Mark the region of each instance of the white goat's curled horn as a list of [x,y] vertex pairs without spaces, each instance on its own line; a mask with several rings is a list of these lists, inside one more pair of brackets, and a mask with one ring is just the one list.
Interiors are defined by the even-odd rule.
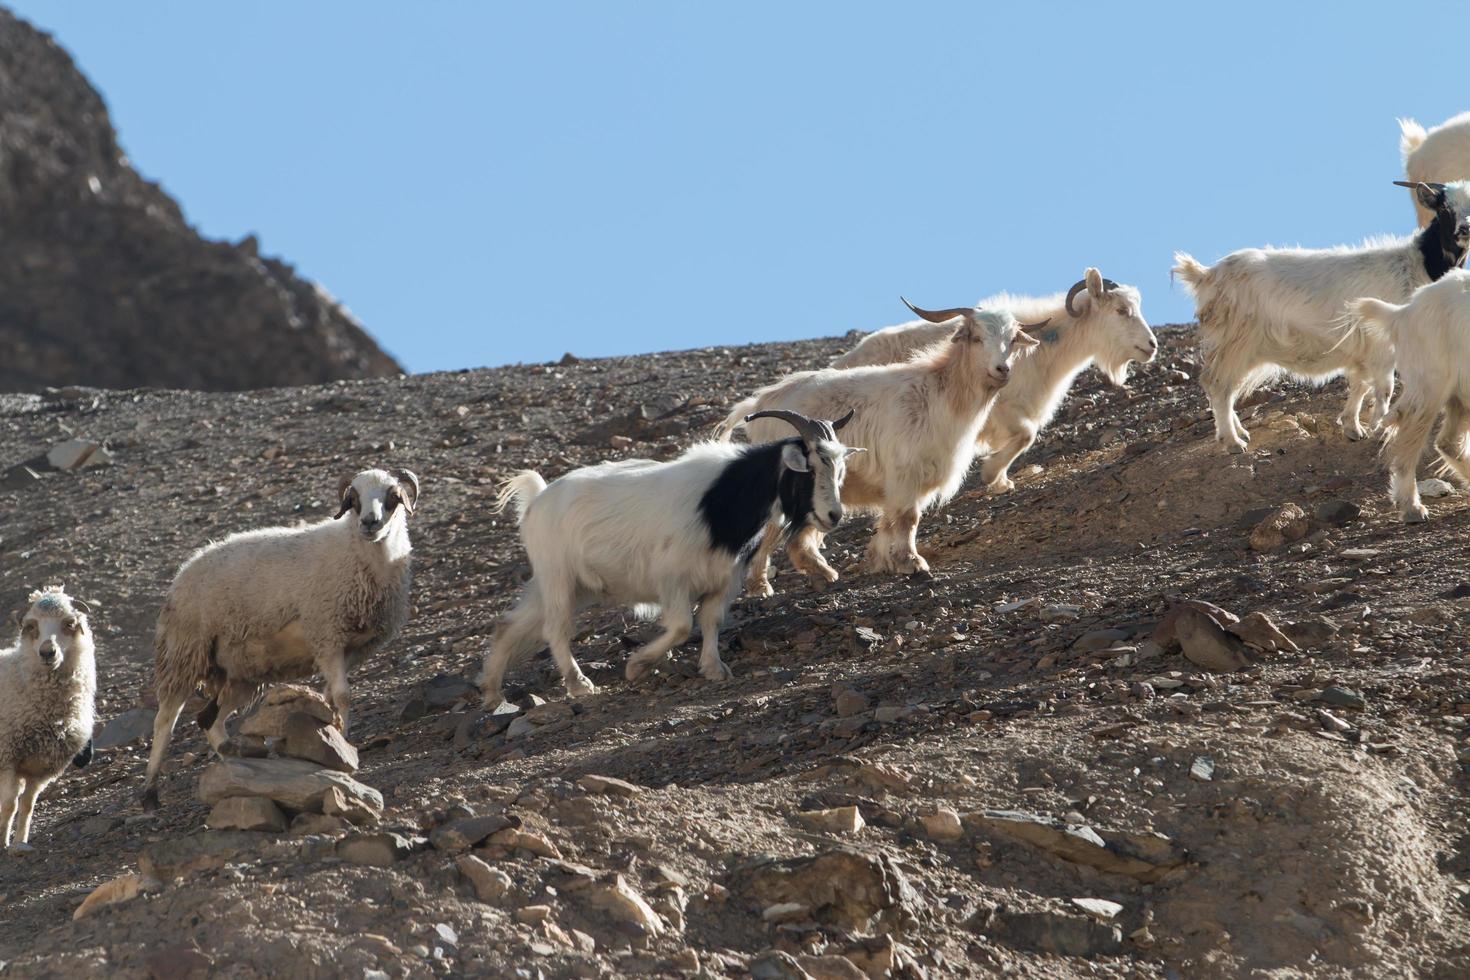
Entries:
[[[1073,306],[1073,301],[1077,294],[1087,288],[1086,280],[1082,279],[1075,283],[1067,292],[1064,304],[1068,314],[1076,319],[1081,315]],[[1112,280],[1104,278],[1102,281],[1105,293],[1119,288],[1119,284]]]
[[745,417],[746,423],[762,417],[776,418],[787,422],[796,428],[805,442],[810,443],[825,440],[835,440],[835,430],[848,422],[853,414],[851,410],[837,425],[824,420],[810,418],[797,412],[783,409],[770,409],[753,413]]
[[900,297],[906,306],[914,313],[927,321],[934,323],[943,323],[958,317],[968,317],[974,313],[973,308],[956,308],[941,310],[928,310],[914,306],[905,297]]

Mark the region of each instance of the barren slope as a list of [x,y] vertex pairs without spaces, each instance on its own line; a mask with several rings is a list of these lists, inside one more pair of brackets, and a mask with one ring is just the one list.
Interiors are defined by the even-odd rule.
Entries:
[[[1065,976],[1463,977],[1470,954],[1466,776],[1456,758],[1470,727],[1463,557],[1470,517],[1463,495],[1431,502],[1431,523],[1407,529],[1392,519],[1372,445],[1347,444],[1332,425],[1339,389],[1270,395],[1247,414],[1253,452],[1231,458],[1217,448],[1193,374],[1191,333],[1166,330],[1164,356],[1120,392],[1087,375],[1004,499],[968,492],[920,526],[932,581],[850,574],[819,593],[781,567],[775,599],[738,602],[724,643],[735,680],[715,686],[693,677],[694,639],[660,678],[631,690],[620,678],[627,650],[656,631],[610,608],[585,615],[578,656],[602,692],[528,735],[506,736],[472,704],[424,713],[434,676],[474,676],[496,617],[511,604],[525,567],[513,528],[489,510],[496,480],[525,465],[552,476],[605,457],[664,455],[710,427],[736,397],[788,370],[822,364],[850,339],[715,350],[225,395],[166,392],[90,392],[0,400],[0,468],[31,457],[74,433],[109,442],[117,462],[0,493],[0,596],[15,607],[29,588],[60,578],[97,607],[103,719],[143,702],[150,677],[152,622],[171,571],[199,543],[245,527],[328,516],[338,475],[366,464],[413,467],[421,476],[415,616],[391,652],[353,677],[362,779],[389,798],[385,825],[423,833],[461,809],[515,815],[593,875],[616,871],[658,911],[659,935],[620,923],[588,900],[587,872],[520,851],[493,861],[514,883],[503,899],[481,903],[449,854],[429,847],[385,869],[342,863],[319,836],[226,840],[227,862],[73,924],[70,913],[98,883],[135,869],[140,849],[198,831],[208,809],[193,800],[204,743],[182,724],[158,817],[137,810],[145,752],[141,743],[101,753],[91,769],[68,774],[38,808],[37,855],[0,857],[0,955],[16,976],[73,975],[89,968],[142,977],[165,956],[208,958],[218,976],[578,975],[693,972],[740,976],[764,950],[897,961],[895,974]],[[1141,642],[1177,595],[1295,624],[1304,649],[1215,675]],[[1294,500],[1308,511],[1334,498],[1361,504],[1361,516],[1264,555],[1246,542],[1264,510]],[[796,873],[836,885],[827,905],[763,921],[787,866],[760,863],[837,849],[857,852]],[[982,813],[1017,810],[1096,830],[1112,860],[1130,847],[1163,857],[1159,872],[1088,866],[1086,836]],[[847,834],[813,829],[797,813],[855,804],[867,826]],[[565,699],[545,656],[510,679],[523,693]],[[861,555],[868,523],[855,519],[829,542],[840,569]],[[576,781],[591,772],[646,787],[632,799],[586,792]],[[957,838],[923,824],[937,806],[963,815]],[[842,976],[837,960],[805,959],[813,975]],[[866,900],[878,915],[858,923],[841,910]],[[901,944],[896,951],[862,935],[882,931]]]

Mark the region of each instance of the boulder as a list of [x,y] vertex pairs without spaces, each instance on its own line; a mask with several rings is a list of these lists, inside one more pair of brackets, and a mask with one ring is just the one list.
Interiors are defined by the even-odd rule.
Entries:
[[124,712],[107,721],[100,732],[93,739],[93,749],[109,749],[132,743],[151,734],[156,711],[150,708],[138,707]]
[[899,867],[885,854],[872,855],[842,847],[815,855],[760,863],[744,871],[745,887],[762,909],[782,903],[797,903],[809,907],[816,922],[860,933],[908,926],[920,907],[921,899]]
[[351,834],[337,842],[335,852],[337,857],[348,863],[381,867],[390,867],[427,846],[426,838],[385,831],[384,832]]
[[1174,628],[1184,656],[1193,664],[1213,672],[1228,672],[1242,669],[1251,665],[1253,660],[1245,643],[1239,637],[1227,632],[1210,617],[1191,608],[1180,611],[1174,622]]
[[261,796],[269,798],[293,811],[323,812],[323,799],[330,790],[338,790],[344,797],[375,811],[383,810],[383,798],[379,792],[342,773],[300,760],[223,758],[210,765],[199,778],[198,796],[202,803],[213,804],[232,796]]
[[1163,836],[1122,831],[1099,831],[1084,825],[1072,825],[1039,815],[1016,811],[985,810],[966,815],[966,820],[981,828],[1042,849],[1062,859],[1109,873],[1124,875],[1145,882],[1156,882],[1186,862],[1187,855],[1183,848]]
[[330,724],[335,720],[332,707],[323,695],[303,684],[278,684],[268,689],[256,708],[242,719],[239,728],[239,734],[272,738],[285,738],[287,719],[294,713],[304,713],[325,724]]
[[297,759],[306,760],[339,772],[356,772],[359,767],[358,752],[333,725],[325,724],[308,712],[294,711],[285,720],[282,754]]
[[288,826],[285,814],[272,800],[262,797],[229,797],[216,802],[206,821],[206,826],[212,830],[225,830],[281,832]]
[[1273,511],[1252,530],[1248,541],[1253,550],[1261,552],[1274,550],[1289,542],[1296,541],[1306,536],[1310,529],[1310,523],[1301,507],[1294,503],[1287,503]]

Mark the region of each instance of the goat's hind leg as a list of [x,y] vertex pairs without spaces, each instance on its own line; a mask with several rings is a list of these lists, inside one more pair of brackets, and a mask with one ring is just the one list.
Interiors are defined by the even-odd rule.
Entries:
[[1367,434],[1361,423],[1361,415],[1364,402],[1375,389],[1371,380],[1364,376],[1350,371],[1347,376],[1348,390],[1343,410],[1337,420],[1349,442],[1361,440]]
[[1250,372],[1224,362],[1218,354],[1214,359],[1207,362],[1200,380],[1210,405],[1216,428],[1216,439],[1232,454],[1244,453],[1250,436],[1235,412],[1235,400]]
[[639,679],[672,650],[687,639],[692,631],[693,621],[690,596],[685,592],[676,591],[660,596],[661,618],[665,631],[633,654],[625,666],[625,677],[630,682]]
[[573,697],[581,697],[596,694],[596,686],[584,675],[572,654],[572,641],[578,604],[575,582],[544,582],[538,592],[541,607],[540,620],[543,637],[550,649],[554,661],[569,695]]
[[141,803],[144,811],[153,811],[159,808],[158,780],[176,722],[188,695],[188,691],[167,690],[159,692],[159,704],[155,716],[150,754],[144,785],[141,795]]
[[13,769],[0,769],[0,832],[3,832],[3,846],[9,848],[12,837],[12,825],[18,796],[21,790],[22,781],[18,773]]
[[930,571],[928,562],[918,553],[916,535],[920,516],[918,506],[913,506],[900,511],[893,516],[892,523],[897,544],[896,570],[903,572],[928,575]]
[[492,639],[491,648],[485,657],[479,681],[485,710],[492,711],[504,701],[503,686],[504,675],[510,667],[544,645],[540,600],[532,592],[522,599],[514,609],[501,620]]
[[1395,410],[1399,415],[1391,437],[1383,449],[1390,469],[1390,488],[1393,501],[1405,523],[1417,523],[1427,519],[1428,513],[1420,499],[1417,487],[1417,467],[1429,438],[1436,416],[1433,410],[1408,413],[1401,408]]
[[1446,405],[1444,418],[1435,441],[1435,446],[1445,470],[1454,474],[1462,483],[1470,485],[1470,445],[1466,444],[1470,436],[1470,415],[1464,403],[1457,398],[1451,398]]
[[260,686],[227,679],[220,687],[214,702],[216,713],[206,732],[206,738],[212,749],[220,756],[240,754],[241,745],[227,734],[227,723],[233,714],[250,703],[260,693]]

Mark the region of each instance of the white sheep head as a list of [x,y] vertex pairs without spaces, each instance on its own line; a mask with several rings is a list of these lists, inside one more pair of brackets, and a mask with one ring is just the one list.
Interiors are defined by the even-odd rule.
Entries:
[[83,601],[67,596],[62,585],[50,585],[29,594],[29,607],[21,619],[19,648],[27,668],[39,670],[44,673],[71,674],[92,651],[93,641],[87,618],[90,609]]
[[338,520],[349,513],[361,536],[371,542],[381,542],[393,532],[396,522],[406,523],[407,516],[414,512],[419,496],[419,480],[411,470],[402,469],[395,475],[381,469],[370,469],[342,479],[338,489],[340,507],[336,515]]

